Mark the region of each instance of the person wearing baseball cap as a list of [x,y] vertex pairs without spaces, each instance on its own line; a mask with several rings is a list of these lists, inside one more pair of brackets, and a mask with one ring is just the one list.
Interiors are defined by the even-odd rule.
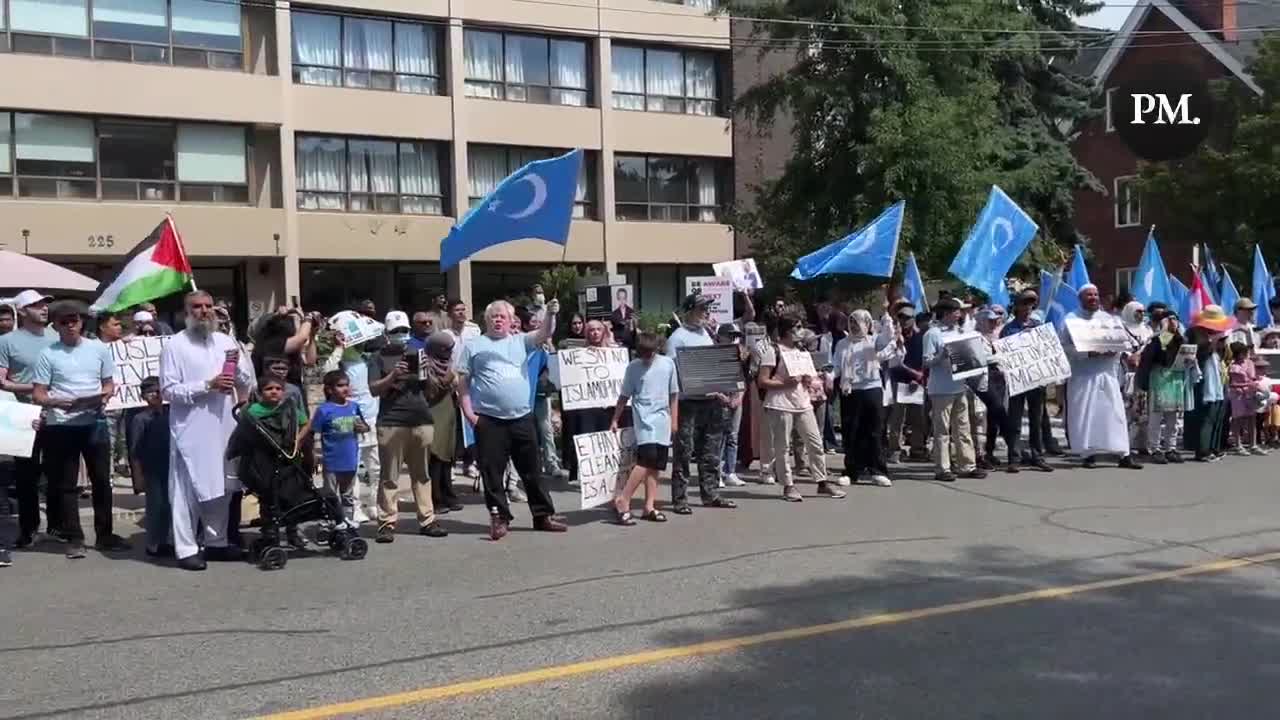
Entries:
[[[970,401],[965,383],[952,377],[950,356],[946,349],[946,342],[960,337],[963,333],[962,303],[952,296],[940,297],[934,307],[937,325],[929,329],[923,339],[923,364],[929,370],[926,391],[931,401],[934,448],[935,480],[954,483],[958,474],[965,477],[982,478],[987,474],[977,467],[969,420]],[[953,444],[956,450],[954,464],[951,451]]]
[[[1010,431],[1017,434],[1017,448],[1009,447],[1009,461],[1011,465],[1018,462],[1050,473],[1054,469],[1044,459],[1046,448],[1045,440],[1048,435],[1048,418],[1044,411],[1046,387],[1038,387],[1009,398],[1008,407]],[[1044,323],[1034,315],[1040,298],[1034,289],[1026,288],[1015,297],[1011,319],[1001,328],[1000,337],[1004,338],[1036,327]],[[1021,436],[1022,421],[1025,412],[1029,425],[1029,435],[1026,441]]]
[[[19,402],[32,403],[32,390],[31,375],[42,352],[58,340],[58,335],[49,326],[48,304],[53,297],[33,289],[21,291],[11,302],[16,311],[17,328],[0,337],[0,389],[14,394]],[[32,545],[39,526],[38,482],[40,473],[40,444],[38,439],[31,458],[13,458],[19,509],[19,532],[15,547],[22,548]],[[61,531],[57,526],[62,516],[59,500],[55,493],[49,500],[47,515],[53,526],[47,529],[52,536]],[[0,537],[0,550],[10,541]]]
[[1240,342],[1251,348],[1256,348],[1258,344],[1258,337],[1255,323],[1257,304],[1251,299],[1247,297],[1242,297],[1237,300],[1233,309],[1237,327],[1231,333],[1227,343]]

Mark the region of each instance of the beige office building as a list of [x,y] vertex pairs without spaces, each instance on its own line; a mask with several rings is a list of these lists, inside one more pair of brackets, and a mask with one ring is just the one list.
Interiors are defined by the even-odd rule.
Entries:
[[[669,310],[683,290],[685,278],[734,255],[734,235],[721,217],[733,188],[733,133],[726,109],[730,85],[729,20],[706,15],[712,0],[352,0],[324,5],[260,0],[0,0],[0,241],[5,248],[51,259],[100,278],[169,212],[174,216],[202,286],[233,302],[240,320],[297,296],[308,306],[330,312],[366,296],[383,308],[421,308],[433,288],[479,303],[524,288],[550,263],[597,264],[629,276],[642,309]],[[587,151],[568,248],[526,239],[491,248],[446,274],[439,269],[440,241],[459,216],[520,164],[578,147]]]

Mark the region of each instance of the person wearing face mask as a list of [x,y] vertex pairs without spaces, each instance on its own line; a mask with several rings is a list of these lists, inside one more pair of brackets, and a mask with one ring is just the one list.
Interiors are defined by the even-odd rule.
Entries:
[[883,387],[881,383],[881,368],[900,362],[905,353],[905,344],[898,331],[892,327],[876,326],[869,311],[860,308],[850,315],[848,336],[836,344],[833,362],[836,372],[835,384],[840,392],[845,461],[845,475],[838,481],[841,486],[856,482],[864,470],[876,486],[886,487],[892,486],[882,448],[883,418]]
[[[1072,450],[1083,456],[1085,469],[1096,467],[1098,455],[1106,454],[1119,455],[1121,468],[1141,469],[1142,465],[1131,456],[1124,398],[1118,372],[1118,354],[1113,352],[1077,351],[1066,322],[1059,336],[1073,371],[1067,383],[1067,424]],[[1112,323],[1112,316],[1102,310],[1099,292],[1094,284],[1086,284],[1077,291],[1081,307],[1067,315],[1067,322],[1076,321],[1091,325],[1102,325]]]

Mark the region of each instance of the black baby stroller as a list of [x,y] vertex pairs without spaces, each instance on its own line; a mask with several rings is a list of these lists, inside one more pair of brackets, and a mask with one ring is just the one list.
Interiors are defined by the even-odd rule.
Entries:
[[236,408],[237,424],[227,448],[227,458],[238,459],[238,476],[246,491],[258,497],[262,522],[260,534],[251,547],[251,559],[265,570],[283,569],[288,559],[288,550],[281,543],[282,529],[306,522],[321,522],[317,541],[330,547],[341,559],[358,560],[367,555],[368,545],[347,523],[342,504],[335,488],[318,487],[312,478],[310,453],[305,450],[291,453],[298,432],[297,409],[292,398],[281,402],[280,410],[263,418],[254,418],[243,405]]

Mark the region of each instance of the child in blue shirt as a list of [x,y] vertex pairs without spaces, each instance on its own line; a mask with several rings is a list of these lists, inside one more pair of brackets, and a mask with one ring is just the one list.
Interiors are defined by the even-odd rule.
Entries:
[[172,537],[172,519],[168,485],[169,465],[169,409],[161,400],[159,378],[151,375],[141,382],[140,393],[147,405],[131,417],[129,425],[129,457],[135,493],[145,493],[146,554],[153,557],[172,557],[174,552]]
[[359,464],[359,452],[358,435],[370,430],[361,415],[358,405],[350,400],[350,379],[342,370],[333,370],[323,376],[323,387],[325,402],[315,409],[306,429],[319,433],[321,440],[323,473],[326,485],[341,497],[347,527],[353,529],[357,527],[353,519],[355,506],[352,491],[354,480]]
[[643,333],[638,338],[635,347],[637,358],[628,365],[610,429],[617,433],[621,417],[630,400],[636,443],[636,463],[624,486],[618,489],[613,500],[617,523],[626,526],[636,525],[636,521],[629,510],[633,494],[643,482],[645,488],[644,519],[654,522],[666,522],[666,516],[655,508],[658,491],[658,474],[667,468],[673,428],[678,427],[678,410],[679,386],[674,361],[657,353],[663,341],[653,333]]

